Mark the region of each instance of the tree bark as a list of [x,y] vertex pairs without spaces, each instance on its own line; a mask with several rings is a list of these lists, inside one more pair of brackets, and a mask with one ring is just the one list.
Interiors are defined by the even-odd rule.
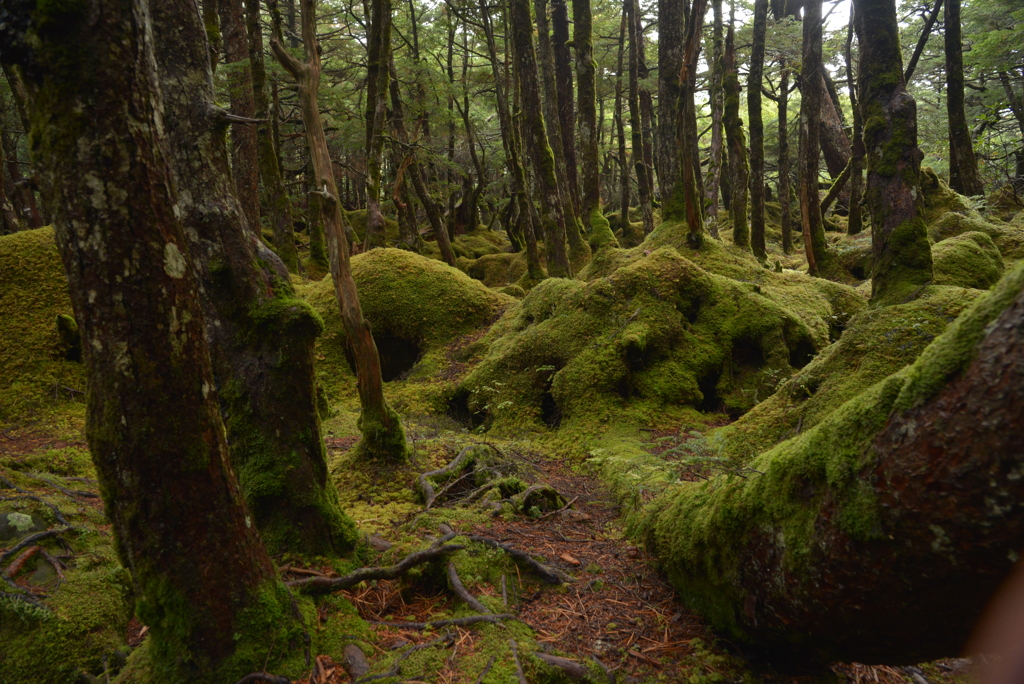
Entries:
[[622,237],[622,242],[625,247],[637,246],[642,240],[642,236],[635,235],[630,222],[629,212],[631,193],[630,181],[631,177],[624,129],[623,94],[623,75],[628,63],[625,59],[627,47],[627,28],[629,24],[629,15],[628,6],[631,0],[624,0],[621,13],[617,61],[617,71],[614,110],[614,121],[618,146],[618,160],[620,169],[619,180],[620,199],[619,226]]
[[778,113],[778,134],[779,144],[778,167],[779,178],[778,183],[778,191],[780,207],[780,218],[783,252],[788,255],[793,251],[792,235],[790,171],[788,118],[789,84],[790,71],[784,58],[781,64],[782,74],[780,79]]
[[755,0],[753,27],[753,40],[747,84],[747,98],[750,135],[750,165],[751,243],[753,254],[762,261],[767,258],[765,235],[765,201],[764,192],[765,184],[764,133],[761,92],[763,80],[765,43],[767,24],[768,0]]
[[944,23],[946,83],[946,99],[949,135],[950,159],[950,187],[959,193],[971,196],[984,194],[984,185],[980,175],[965,114],[963,65],[960,10],[960,0],[946,0]]
[[291,201],[284,184],[278,160],[270,114],[270,102],[263,48],[263,41],[259,0],[245,0],[247,38],[252,75],[254,118],[261,121],[256,125],[257,147],[260,178],[263,182],[266,204],[274,234],[274,243],[277,253],[290,271],[295,272],[299,266],[299,258],[295,243]]
[[[241,0],[217,0],[226,63],[225,68],[232,115],[249,119],[255,119],[255,108],[250,53],[246,31],[246,24]],[[239,123],[231,127],[232,155],[232,168],[238,198],[246,218],[249,229],[257,235],[261,234],[259,191],[259,160],[257,132],[253,123]]]
[[680,172],[680,149],[681,132],[679,128],[680,117],[676,115],[680,94],[680,72],[682,67],[686,13],[683,0],[658,0],[659,37],[658,44],[658,91],[659,113],[655,143],[655,162],[662,201],[666,202],[674,191]]
[[863,173],[865,162],[865,152],[863,137],[863,117],[860,107],[856,81],[854,75],[852,55],[852,43],[855,23],[855,7],[851,2],[851,12],[848,30],[845,53],[848,87],[853,115],[853,138],[851,151],[850,174],[850,204],[848,218],[848,235],[858,235],[863,229],[862,201],[863,197]]
[[386,245],[384,230],[385,222],[380,206],[381,198],[384,131],[387,117],[386,104],[388,96],[389,66],[392,14],[392,0],[370,0],[371,13],[367,51],[366,106],[365,116],[367,181],[366,186],[366,229],[363,247],[364,251]]
[[732,198],[730,215],[733,223],[733,242],[737,247],[750,249],[750,238],[747,210],[748,177],[749,173],[743,124],[739,114],[740,106],[740,88],[736,64],[735,49],[734,15],[735,0],[730,9],[730,22],[726,33],[725,48],[723,61],[724,123],[731,175]]
[[[652,541],[684,600],[706,614],[714,626],[772,658],[807,664],[837,661],[916,663],[960,653],[986,602],[1014,566],[1024,533],[1024,481],[1018,475],[1024,465],[1020,444],[1024,438],[1024,272],[1018,267],[929,346],[911,368],[890,376],[840,408],[819,425],[754,461],[748,477],[723,476],[689,490],[685,485],[647,508],[658,518]],[[859,5],[856,13],[872,16],[870,9]]]
[[639,54],[642,47],[641,25],[638,0],[627,0],[629,44],[628,52],[629,58],[629,75],[628,106],[630,118],[633,158],[637,182],[637,191],[642,217],[644,234],[646,235],[653,231],[653,213],[648,174],[649,170],[645,161],[643,150],[643,125],[639,97]]
[[[11,234],[23,230],[25,227],[23,222],[19,217],[6,193],[2,179],[0,179],[0,234]],[[3,144],[5,136],[0,136],[0,159],[5,159],[7,154]]]
[[724,131],[723,122],[724,104],[723,77],[724,66],[723,31],[721,0],[712,0],[713,14],[712,44],[713,48],[711,67],[710,97],[711,111],[711,136],[708,175],[706,181],[705,193],[707,200],[707,212],[711,220],[712,234],[717,237],[717,228],[719,204],[719,196],[722,182],[723,148]]
[[933,10],[926,19],[924,24],[914,51],[908,63],[904,72],[904,81],[909,84],[917,64],[929,37],[944,0],[936,0]]
[[[838,103],[838,96],[825,69],[819,68],[818,91],[814,96],[819,103],[820,110],[819,131],[819,141],[823,158],[830,177],[835,178],[841,173],[848,163],[851,155],[851,144],[845,128],[840,107]],[[808,87],[807,81],[802,78],[801,92]]]
[[315,0],[301,0],[302,35],[306,59],[301,62],[289,54],[275,37],[270,43],[275,57],[297,82],[300,106],[312,163],[316,177],[316,190],[323,201],[325,234],[330,260],[331,273],[349,348],[355,361],[358,392],[362,411],[358,421],[362,437],[356,447],[361,457],[395,461],[408,459],[409,450],[399,415],[385,402],[379,355],[368,324],[363,318],[354,280],[351,271],[345,227],[347,222],[340,203],[316,95],[322,73],[316,31]]
[[580,189],[574,124],[575,114],[571,58],[569,44],[570,39],[567,0],[551,0],[552,47],[554,59],[554,70],[560,128],[560,136],[566,172],[565,181],[568,198],[573,204],[574,214],[582,219]]
[[511,40],[520,84],[525,140],[535,170],[541,205],[540,216],[546,248],[548,273],[554,277],[567,277],[570,272],[565,246],[567,229],[566,206],[560,191],[554,155],[548,139],[541,103],[536,53],[534,49],[532,34],[533,25],[530,16],[528,0],[509,0]]
[[[30,116],[38,133],[33,148],[45,200],[51,209],[73,306],[82,335],[88,386],[86,433],[121,562],[133,573],[137,616],[150,628],[146,644],[151,666],[169,679],[207,683],[231,681],[264,665],[267,642],[294,648],[302,633],[301,620],[251,522],[231,468],[206,339],[196,269],[175,208],[174,186],[161,119],[158,83],[147,5],[139,0],[94,0],[50,15],[40,9],[9,8],[0,44],[23,46],[16,54],[5,50],[3,60],[20,60],[26,79]],[[196,46],[208,66],[205,41]],[[189,4],[198,25],[198,6]]]
[[806,0],[804,6],[803,29],[803,58],[801,74],[802,89],[800,119],[800,138],[798,186],[804,246],[808,264],[808,271],[812,276],[827,271],[826,266],[829,259],[826,249],[826,241],[820,207],[820,196],[818,191],[820,118],[823,105],[824,87],[813,87],[823,81],[821,76],[822,64],[821,53],[822,47],[821,0]]
[[867,174],[866,199],[872,218],[873,269],[872,300],[881,303],[899,301],[932,279],[931,249],[921,212],[919,186],[919,168],[922,155],[917,146],[916,104],[903,83],[898,24],[893,0],[857,0],[855,4],[856,24],[861,56],[859,80],[860,105],[864,121],[864,144],[867,151]]

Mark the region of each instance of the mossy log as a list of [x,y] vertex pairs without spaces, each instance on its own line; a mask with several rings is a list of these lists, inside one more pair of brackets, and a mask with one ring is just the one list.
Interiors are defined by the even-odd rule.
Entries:
[[760,475],[722,475],[704,483],[687,483],[671,489],[646,510],[647,539],[685,600],[731,636],[778,658],[794,656],[803,660],[911,663],[959,653],[988,597],[1010,571],[1024,540],[1024,481],[1020,476],[1024,462],[1019,446],[1024,436],[1024,266],[1018,266],[928,347],[915,364],[884,379],[842,406],[817,427],[768,451],[749,464]]

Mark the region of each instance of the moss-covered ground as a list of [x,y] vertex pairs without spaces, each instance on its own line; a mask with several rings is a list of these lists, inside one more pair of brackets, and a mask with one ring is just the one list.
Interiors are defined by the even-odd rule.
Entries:
[[[416,567],[398,580],[368,582],[331,595],[298,594],[316,659],[270,656],[267,667],[300,682],[347,682],[344,648],[357,644],[382,682],[517,682],[516,655],[529,683],[570,681],[536,654],[560,654],[588,668],[589,681],[702,682],[791,681],[733,646],[728,540],[744,526],[774,524],[797,552],[815,524],[813,509],[778,494],[793,477],[814,477],[850,493],[843,524],[856,533],[871,521],[851,474],[868,426],[882,422],[892,405],[934,390],[934,377],[921,364],[962,364],[964,350],[925,351],[1023,255],[1024,221],[1018,213],[985,213],[926,175],[928,220],[936,268],[936,280],[893,307],[869,308],[870,235],[828,234],[847,276],[842,283],[808,277],[801,254],[782,254],[777,205],[768,206],[768,265],[731,244],[728,215],[718,224],[723,238],[692,251],[680,224],[664,223],[634,247],[601,246],[576,277],[521,284],[526,262],[500,233],[481,228],[454,241],[459,268],[442,265],[429,242],[422,255],[382,248],[353,258],[353,273],[385,367],[385,395],[402,416],[415,453],[408,464],[383,469],[356,459],[358,401],[330,279],[295,276],[296,287],[326,323],[315,349],[330,467],[343,509],[354,519],[364,544],[349,558],[275,558],[286,580],[343,575],[362,565],[388,565],[432,543],[448,525],[463,548],[449,557],[467,590],[492,612],[517,616],[494,624],[421,629],[412,624],[476,614],[454,592],[443,562]],[[81,432],[83,375],[60,315],[71,313],[51,231],[0,237],[0,513],[42,528],[62,528],[52,506],[75,528],[47,541],[21,568],[0,567],[49,610],[18,599],[0,599],[0,682],[98,682],[118,672],[129,654],[144,662],[145,626],[134,620],[130,579],[117,563]],[[800,681],[914,682],[912,670],[846,663]],[[553,587],[509,555],[469,539],[470,533],[487,536],[521,549],[571,579]],[[475,445],[470,466],[433,480],[439,499],[427,510],[416,481],[422,473],[442,467],[467,445]],[[928,682],[962,682],[962,662],[921,665]],[[980,330],[978,314],[955,329]],[[558,495],[539,494],[534,485],[546,485]]]

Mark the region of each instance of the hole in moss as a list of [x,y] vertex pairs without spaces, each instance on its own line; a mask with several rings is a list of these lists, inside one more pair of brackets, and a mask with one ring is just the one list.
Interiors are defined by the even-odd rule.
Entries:
[[808,364],[814,357],[816,352],[809,339],[804,338],[799,340],[794,344],[789,346],[789,362],[792,367],[797,368],[802,368]]
[[867,277],[864,266],[859,264],[854,266],[850,269],[850,273],[858,280],[865,280]]
[[759,341],[745,336],[737,338],[733,341],[732,358],[734,367],[748,367],[759,368],[764,365],[765,361],[764,354]]
[[721,369],[712,369],[698,380],[698,387],[704,398],[697,407],[698,410],[705,413],[712,413],[721,411],[721,401],[717,394],[717,387],[721,374]]
[[700,309],[703,303],[699,298],[695,298],[687,302],[682,302],[677,305],[677,309],[690,324],[695,324],[699,315]]
[[446,415],[461,425],[467,428],[472,429],[478,428],[485,423],[487,416],[486,412],[480,411],[472,411],[469,406],[469,400],[470,392],[466,390],[460,390],[449,400]]
[[562,413],[560,408],[548,388],[542,395],[541,400],[541,417],[545,424],[550,428],[556,428],[560,425],[562,417]]

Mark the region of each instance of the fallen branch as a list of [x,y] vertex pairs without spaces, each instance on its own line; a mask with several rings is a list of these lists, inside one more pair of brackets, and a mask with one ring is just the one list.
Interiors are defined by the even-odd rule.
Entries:
[[528,684],[519,659],[517,645],[514,639],[510,639],[509,642],[511,649],[516,669],[516,673],[519,684]]
[[7,562],[7,560],[15,556],[18,552],[27,547],[33,545],[38,541],[57,536],[61,533],[67,531],[72,528],[65,528],[61,529],[55,529],[39,532],[26,537],[2,554],[0,554],[0,566]]
[[31,557],[43,550],[41,546],[35,545],[27,549],[6,568],[5,573],[12,578],[20,571]]
[[423,496],[425,504],[425,509],[429,509],[433,504],[437,496],[433,487],[428,478],[436,477],[448,474],[456,470],[461,464],[474,445],[470,445],[461,450],[454,460],[442,468],[424,473],[419,476],[417,480],[417,484]]
[[462,583],[453,562],[450,560],[447,567],[449,580],[456,595],[477,612],[483,614],[491,614],[491,611],[477,599],[469,593]]
[[299,589],[311,593],[325,593],[348,589],[364,581],[396,579],[413,567],[442,558],[456,551],[464,549],[465,545],[442,545],[456,535],[452,533],[439,539],[426,549],[410,554],[393,566],[362,568],[340,578],[313,577],[285,582],[286,586]]
[[488,674],[492,667],[496,659],[496,655],[492,655],[485,667],[480,674],[476,680],[475,684],[482,684],[483,678]]
[[587,679],[588,673],[587,667],[573,660],[540,652],[533,654],[539,659],[549,665],[559,669],[572,679],[579,680]]
[[391,669],[384,673],[365,676],[359,679],[355,679],[351,684],[364,684],[371,681],[396,677],[400,676],[401,668],[401,663],[414,653],[418,651],[438,644],[443,642],[449,644],[454,641],[454,634],[449,632],[437,639],[425,643],[412,646],[397,658]]
[[469,540],[505,551],[515,560],[525,564],[546,582],[550,584],[562,584],[570,581],[562,573],[537,561],[525,552],[493,539],[478,535],[470,535]]
[[372,621],[371,624],[409,629],[423,630],[451,626],[466,626],[483,622],[493,624],[497,624],[504,620],[516,617],[510,614],[495,614],[493,615],[476,615],[459,618],[438,620],[420,623],[412,622],[400,622]]
[[5,478],[0,477],[0,484],[2,484],[7,488],[12,489],[23,495],[19,497],[0,497],[1,501],[24,499],[31,500],[44,505],[51,509],[56,520],[61,524],[70,527],[70,523],[66,519],[56,505],[45,501],[41,498],[31,494],[26,490],[20,488]]
[[10,599],[22,601],[46,612],[52,612],[50,608],[37,599],[34,595],[18,585],[5,574],[0,572],[0,578],[15,591],[11,592],[0,590],[0,597],[5,597]]
[[562,507],[558,509],[544,514],[537,518],[538,521],[546,518],[557,513],[564,511],[574,504],[578,500],[579,496],[576,496]]
[[235,684],[248,684],[254,682],[263,682],[269,684],[291,684],[291,681],[287,677],[279,676],[264,672],[254,672],[237,681]]

